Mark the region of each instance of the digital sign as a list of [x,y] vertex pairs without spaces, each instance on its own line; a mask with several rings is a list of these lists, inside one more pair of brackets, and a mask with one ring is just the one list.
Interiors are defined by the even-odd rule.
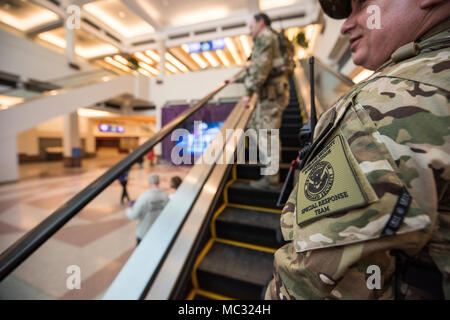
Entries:
[[98,127],[100,132],[107,132],[120,133],[124,133],[124,127],[122,126],[117,125],[99,124],[99,126]]
[[225,43],[224,39],[215,39],[215,40],[200,42],[196,42],[190,43],[188,44],[189,50],[189,54],[202,52],[220,50],[225,48]]

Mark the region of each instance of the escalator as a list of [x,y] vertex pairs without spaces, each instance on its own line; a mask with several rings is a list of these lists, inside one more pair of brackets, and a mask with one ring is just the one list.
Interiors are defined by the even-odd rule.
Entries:
[[[234,140],[243,141],[245,129],[255,107],[257,96],[253,95],[246,109],[239,101],[219,131],[224,138],[226,130],[231,129],[238,133],[236,137],[222,139],[217,137],[207,146],[205,153],[213,151],[216,160],[224,156],[224,162],[215,161],[211,163],[197,162],[192,168],[159,216],[102,297],[107,299],[261,299],[264,287],[272,277],[273,267],[273,254],[283,243],[279,225],[281,209],[276,204],[281,189],[272,191],[252,188],[249,182],[260,178],[260,165],[234,163],[238,149]],[[215,97],[228,84],[224,83],[169,123],[152,137],[54,212],[0,255],[0,281],[11,274],[15,269],[105,189],[144,155]],[[307,90],[307,84],[297,72],[295,79],[291,79],[290,103],[283,112],[280,133],[281,150],[280,181],[284,181],[289,169],[291,161],[297,157],[299,149],[298,133],[308,110],[306,96],[300,92]],[[333,75],[320,72],[317,78],[325,85]],[[337,82],[336,91],[341,89],[343,82]]]
[[[272,278],[273,264],[273,254],[283,243],[280,231],[280,217],[281,209],[276,206],[277,200],[281,190],[270,190],[256,189],[250,186],[249,181],[260,179],[260,165],[234,164],[231,177],[226,183],[223,193],[223,202],[213,215],[210,227],[210,238],[205,246],[198,255],[192,271],[192,290],[186,299],[261,299],[263,290],[268,282]],[[284,181],[291,161],[296,158],[299,150],[297,135],[302,125],[302,119],[293,79],[291,79],[290,102],[283,113],[280,131],[281,149],[280,180]]]

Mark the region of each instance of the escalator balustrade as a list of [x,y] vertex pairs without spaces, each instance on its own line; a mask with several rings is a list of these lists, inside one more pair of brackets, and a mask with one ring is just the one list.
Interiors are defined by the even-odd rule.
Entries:
[[[226,183],[223,193],[223,202],[213,215],[210,227],[210,238],[197,256],[191,275],[192,289],[187,298],[196,300],[209,299],[261,299],[263,289],[272,277],[273,267],[273,253],[284,244],[280,230],[280,219],[281,209],[276,207],[276,203],[281,190],[281,184],[279,190],[267,190],[251,188],[249,181],[260,179],[260,164],[234,164],[230,180]],[[290,102],[283,113],[280,131],[281,152],[280,175],[280,181],[284,181],[290,166],[290,162],[297,157],[299,148],[298,133],[302,125],[302,117],[293,81],[291,81]]]

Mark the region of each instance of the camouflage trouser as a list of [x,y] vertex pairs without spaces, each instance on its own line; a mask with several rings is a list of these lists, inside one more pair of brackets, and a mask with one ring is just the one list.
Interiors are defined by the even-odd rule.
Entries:
[[[271,162],[275,163],[279,162],[279,150],[273,154],[270,154],[271,147],[270,130],[273,129],[279,129],[281,124],[281,117],[285,106],[282,105],[282,99],[272,100],[265,99],[259,102],[254,112],[253,113],[248,125],[248,129],[255,129],[258,136],[250,135],[250,139],[253,139],[257,141],[261,163],[266,164],[270,161],[268,159],[269,157]],[[266,129],[268,134],[260,134],[259,129]]]

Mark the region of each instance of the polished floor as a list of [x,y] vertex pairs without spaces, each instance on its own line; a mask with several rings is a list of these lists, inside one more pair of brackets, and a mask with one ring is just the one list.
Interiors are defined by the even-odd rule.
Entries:
[[[134,234],[136,222],[128,219],[125,214],[126,206],[120,204],[121,186],[115,181],[33,254],[7,278],[0,283],[0,299],[100,299],[135,248],[136,242]],[[0,253],[7,248],[79,191],[86,186],[113,164],[119,160],[120,157],[102,157],[84,161],[83,168],[67,169],[57,162],[20,165],[20,181],[12,184],[0,185]],[[171,193],[170,178],[177,175],[183,178],[189,171],[190,167],[176,167],[168,165],[161,165],[150,167],[145,161],[143,170],[136,164],[131,171],[127,190],[131,198],[136,199],[147,187],[147,176],[150,172],[161,174],[161,187]],[[67,272],[67,268],[72,265],[80,266],[81,274],[81,289],[68,289],[66,282],[70,276]]]

